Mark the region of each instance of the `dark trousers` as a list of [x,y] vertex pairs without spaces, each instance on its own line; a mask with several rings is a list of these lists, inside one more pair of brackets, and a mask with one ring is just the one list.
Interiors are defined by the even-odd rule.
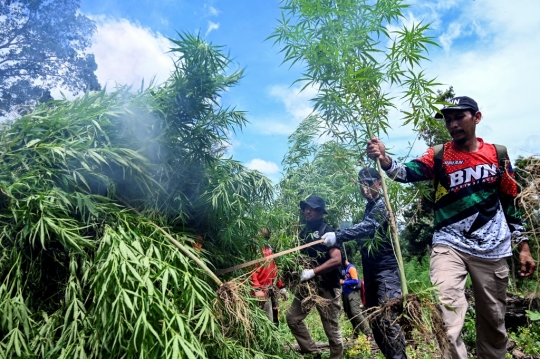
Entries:
[[362,332],[367,335],[371,335],[372,334],[367,321],[362,314],[361,309],[361,299],[359,291],[354,291],[343,297],[343,309],[351,323],[353,327],[354,335],[353,333],[354,338],[358,337],[361,331]]
[[[366,295],[366,306],[368,309],[374,307],[379,306],[389,299],[398,297],[402,295],[401,290],[398,267],[390,269],[385,269],[378,271],[364,269],[364,280]],[[383,319],[379,318],[371,322],[372,329],[374,338],[385,358],[390,359],[401,359],[406,358],[405,339],[400,327],[397,323],[392,325],[395,319],[395,318]]]

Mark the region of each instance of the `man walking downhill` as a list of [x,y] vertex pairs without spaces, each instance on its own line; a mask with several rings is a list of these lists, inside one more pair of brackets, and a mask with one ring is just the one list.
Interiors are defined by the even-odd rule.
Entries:
[[[330,352],[330,359],[343,359],[343,347],[341,334],[339,326],[339,316],[341,308],[340,301],[340,274],[339,267],[341,263],[341,252],[339,246],[332,246],[328,247],[321,244],[317,244],[300,251],[310,258],[313,268],[303,270],[301,276],[301,282],[311,281],[318,297],[314,304],[320,316],[323,327],[329,342]],[[293,301],[286,316],[287,323],[292,333],[295,337],[299,345],[301,353],[309,355],[313,358],[320,358],[321,355],[306,326],[304,320],[314,306],[303,302],[306,297],[304,292],[298,287]],[[299,236],[301,244],[306,244],[320,239],[323,234],[334,230],[325,223],[323,217],[326,213],[324,200],[318,196],[312,195],[300,203],[300,207],[303,212],[306,223]]]
[[450,99],[451,106],[446,106],[434,117],[442,118],[453,140],[444,144],[430,148],[419,158],[405,164],[399,163],[385,154],[384,144],[375,137],[368,142],[367,153],[372,160],[378,159],[389,177],[399,182],[412,182],[424,180],[434,180],[435,191],[433,248],[430,263],[430,278],[432,283],[438,286],[442,315],[448,330],[451,348],[450,357],[457,359],[467,359],[467,351],[461,337],[467,306],[464,290],[467,273],[471,277],[476,307],[477,357],[484,359],[504,359],[506,352],[507,335],[505,326],[506,296],[509,270],[506,259],[512,255],[512,241],[518,249],[521,266],[519,274],[524,277],[532,275],[535,265],[514,200],[517,194],[517,187],[512,168],[504,147],[487,143],[477,137],[475,131],[482,118],[477,103],[470,97],[463,96]]
[[[361,245],[361,250],[367,309],[382,305],[385,301],[402,296],[398,266],[389,235],[389,215],[384,200],[380,195],[382,184],[379,173],[374,168],[364,168],[359,171],[358,178],[362,196],[367,200],[363,220],[349,228],[339,231],[326,233],[322,238],[326,240],[322,243],[329,246],[348,241],[355,240]],[[374,338],[385,358],[401,359],[406,358],[405,338],[399,325],[392,320],[380,318],[371,322],[371,326]]]

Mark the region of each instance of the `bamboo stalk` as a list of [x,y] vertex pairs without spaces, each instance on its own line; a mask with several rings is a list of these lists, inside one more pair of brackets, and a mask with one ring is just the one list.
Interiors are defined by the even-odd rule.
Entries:
[[[400,279],[403,298],[405,298],[408,293],[408,289],[407,287],[405,273],[402,256],[399,240],[399,236],[396,222],[395,215],[392,209],[389,198],[388,191],[385,179],[385,174],[382,168],[379,157],[376,161],[377,167],[381,180],[383,195],[389,216],[389,222],[391,229],[390,235],[393,243],[394,248],[394,252],[398,263],[399,275]],[[373,138],[373,134],[371,128],[367,122],[366,125],[370,138]]]
[[390,203],[384,173],[380,161],[377,157],[377,165],[379,174],[381,178],[384,199],[390,219],[389,222],[391,229],[391,237],[393,241],[394,249],[395,254],[398,262],[399,273],[401,285],[402,293],[404,299],[408,293],[404,268],[401,250],[399,240],[399,234],[398,234],[395,216]]

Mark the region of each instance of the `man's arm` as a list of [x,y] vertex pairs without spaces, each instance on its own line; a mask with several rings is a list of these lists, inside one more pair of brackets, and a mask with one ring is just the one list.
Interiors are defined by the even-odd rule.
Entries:
[[375,161],[379,158],[382,168],[390,178],[398,182],[407,183],[433,179],[434,157],[434,152],[433,147],[429,149],[419,158],[404,164],[399,163],[388,156],[385,152],[385,147],[383,143],[374,136],[372,139],[368,141],[366,152],[369,158]]
[[354,286],[359,284],[358,276],[356,268],[351,266],[349,269],[349,275],[351,279],[345,280],[341,283],[349,286]]
[[266,297],[266,293],[261,287],[261,286],[259,278],[263,269],[260,265],[252,274],[250,277],[250,279],[254,292],[255,297],[259,299],[265,299]]
[[523,277],[527,277],[533,274],[536,265],[530,251],[528,241],[523,224],[520,212],[516,204],[515,200],[518,194],[518,188],[514,177],[514,173],[509,159],[507,156],[506,167],[502,175],[499,187],[499,196],[506,220],[512,234],[512,241],[517,244],[519,252],[519,258],[521,266],[519,274]]
[[363,221],[349,228],[342,230],[336,232],[336,238],[338,242],[345,242],[353,240],[359,240],[374,237],[377,230],[383,224],[387,222],[389,217],[384,201],[378,200],[373,209]]
[[261,274],[262,269],[260,265],[259,265],[256,270],[252,272],[251,276],[249,277],[251,284],[254,289],[260,289],[261,285],[260,284],[259,278]]
[[359,241],[363,239],[373,238],[376,232],[381,225],[389,221],[389,217],[388,212],[384,203],[385,202],[379,199],[372,210],[363,221],[352,226],[352,227],[334,232],[325,233],[321,238],[326,241],[322,243],[327,246],[333,245],[336,243],[347,242],[353,240]]
[[341,263],[341,253],[340,249],[334,247],[329,249],[329,253],[330,259],[318,266],[313,269],[315,275],[318,275],[326,273],[331,271],[338,267]]

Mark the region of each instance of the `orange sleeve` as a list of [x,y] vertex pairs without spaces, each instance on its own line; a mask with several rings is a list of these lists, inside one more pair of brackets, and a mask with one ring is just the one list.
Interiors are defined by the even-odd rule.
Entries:
[[349,270],[349,274],[352,280],[356,279],[357,281],[358,279],[358,275],[357,270],[356,268],[351,266],[351,268]]

